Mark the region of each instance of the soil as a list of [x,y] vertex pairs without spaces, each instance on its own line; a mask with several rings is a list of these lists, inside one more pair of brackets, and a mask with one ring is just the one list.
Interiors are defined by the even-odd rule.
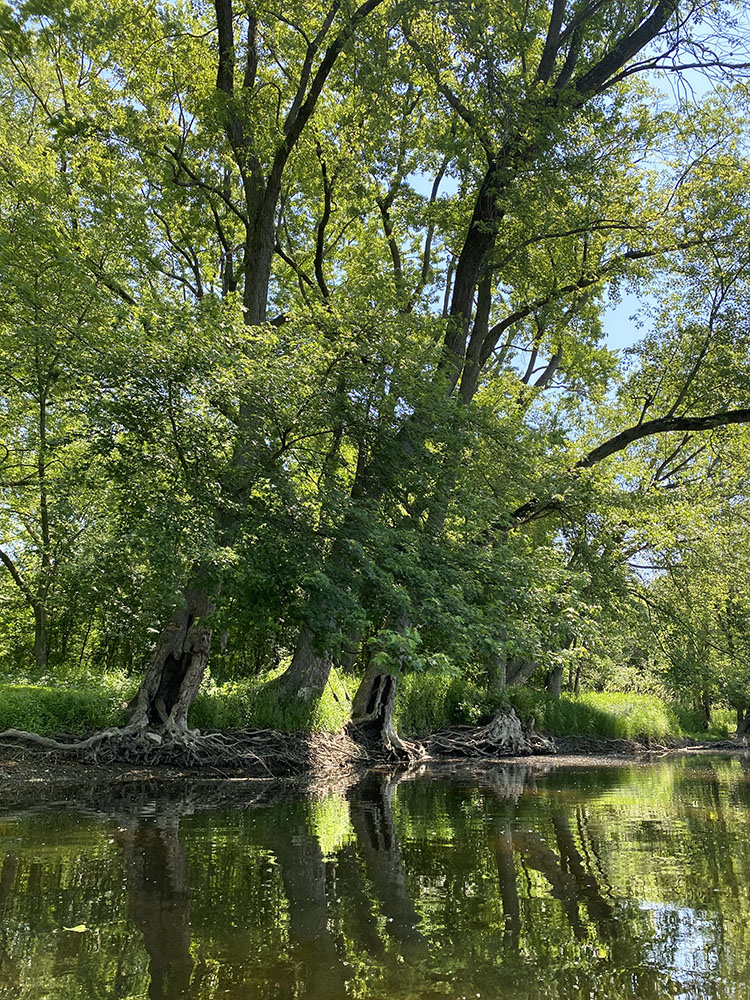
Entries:
[[555,754],[493,757],[471,757],[423,758],[410,764],[370,758],[346,759],[340,739],[322,734],[307,738],[307,759],[301,764],[298,749],[300,736],[288,733],[289,757],[277,754],[271,771],[266,763],[243,760],[237,767],[193,766],[171,766],[163,764],[93,763],[41,748],[0,744],[0,812],[32,805],[106,799],[141,789],[169,789],[175,794],[205,795],[212,799],[261,799],[268,794],[278,798],[280,785],[299,795],[300,790],[312,793],[351,786],[366,769],[402,767],[437,776],[475,773],[495,769],[500,765],[522,765],[538,772],[557,767],[615,767],[648,762],[672,754],[749,753],[746,741],[729,740],[706,743],[684,740],[658,746],[621,740],[597,740],[586,738],[557,738]]

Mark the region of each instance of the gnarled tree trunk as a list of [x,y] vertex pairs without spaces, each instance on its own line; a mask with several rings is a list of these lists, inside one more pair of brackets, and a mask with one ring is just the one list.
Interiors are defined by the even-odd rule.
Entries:
[[394,674],[378,672],[377,668],[372,667],[366,672],[353,701],[351,722],[347,728],[352,738],[366,745],[385,750],[392,754],[410,759],[424,756],[425,752],[421,745],[402,739],[396,731],[393,720],[393,715],[398,681]]
[[215,609],[214,599],[203,587],[191,586],[184,591],[184,605],[174,611],[170,621],[161,632],[149,666],[131,706],[132,710],[130,725],[145,727],[151,726],[171,732],[186,731],[188,711],[200,687],[207,664],[213,628],[206,619]]

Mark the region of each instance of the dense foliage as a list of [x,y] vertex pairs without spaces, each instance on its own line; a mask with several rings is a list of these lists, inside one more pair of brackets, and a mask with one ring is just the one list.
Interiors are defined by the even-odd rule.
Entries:
[[[750,33],[741,3],[611,0],[602,3],[422,2],[216,4],[21,0],[0,8],[0,664],[6,676],[52,680],[111,673],[156,677],[144,698],[150,722],[187,709],[207,665],[218,682],[263,676],[292,661],[277,683],[280,698],[321,692],[333,668],[347,678],[373,667],[461,680],[487,695],[508,684],[673,693],[708,716],[714,703],[732,705],[743,727],[750,717],[747,443],[750,397],[746,68]],[[620,296],[635,291],[644,305],[641,338],[625,352],[607,348],[602,317]],[[184,695],[179,707],[166,697],[168,673]]]

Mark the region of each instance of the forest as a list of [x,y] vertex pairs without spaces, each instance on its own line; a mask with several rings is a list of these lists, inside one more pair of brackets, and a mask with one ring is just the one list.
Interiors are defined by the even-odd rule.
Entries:
[[[199,691],[247,693],[298,717],[331,697],[356,716],[369,712],[384,677],[395,676],[412,703],[442,701],[446,722],[472,722],[521,687],[550,699],[625,692],[665,699],[703,728],[724,711],[740,735],[750,728],[750,188],[750,22],[742,0],[263,0],[11,0],[0,8],[0,700],[18,689],[115,690],[131,725],[180,736]],[[614,325],[627,347],[611,346]]]

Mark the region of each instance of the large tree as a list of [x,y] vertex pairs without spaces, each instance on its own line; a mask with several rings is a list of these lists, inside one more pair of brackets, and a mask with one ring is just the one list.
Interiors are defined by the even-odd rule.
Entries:
[[[745,209],[737,181],[745,169],[725,113],[733,94],[686,115],[644,81],[687,62],[720,68],[731,62],[714,43],[734,31],[727,11],[679,2],[425,4],[417,1],[239,8],[224,0],[204,9],[172,4],[154,9],[124,0],[115,4],[13,4],[1,16],[3,74],[59,162],[95,149],[118,183],[90,182],[81,166],[86,233],[98,233],[105,207],[119,224],[115,255],[92,253],[87,242],[69,238],[67,266],[94,283],[103,303],[118,316],[117,343],[108,344],[102,396],[86,406],[134,483],[159,502],[140,504],[160,538],[171,537],[164,600],[175,597],[133,706],[132,726],[159,725],[179,735],[206,667],[218,610],[269,556],[271,525],[285,524],[278,560],[297,572],[277,610],[300,635],[279,692],[315,694],[326,682],[332,657],[351,661],[367,634],[418,626],[438,649],[463,618],[474,615],[467,660],[482,646],[488,664],[513,655],[519,678],[533,669],[534,646],[564,638],[564,621],[534,631],[509,622],[503,599],[523,619],[565,613],[567,595],[587,589],[579,569],[540,520],[570,496],[582,507],[593,501],[589,470],[646,437],[693,433],[748,419],[745,386],[729,379],[720,400],[691,391],[717,365],[708,350],[668,352],[666,331],[641,376],[666,388],[641,407],[607,407],[617,361],[600,343],[604,288],[671,273],[707,275],[716,247],[727,247],[713,287],[738,267]],[[687,314],[671,329],[682,345],[690,322],[709,338],[729,314],[721,297],[714,315]],[[606,410],[607,430],[593,434],[591,422]]]

